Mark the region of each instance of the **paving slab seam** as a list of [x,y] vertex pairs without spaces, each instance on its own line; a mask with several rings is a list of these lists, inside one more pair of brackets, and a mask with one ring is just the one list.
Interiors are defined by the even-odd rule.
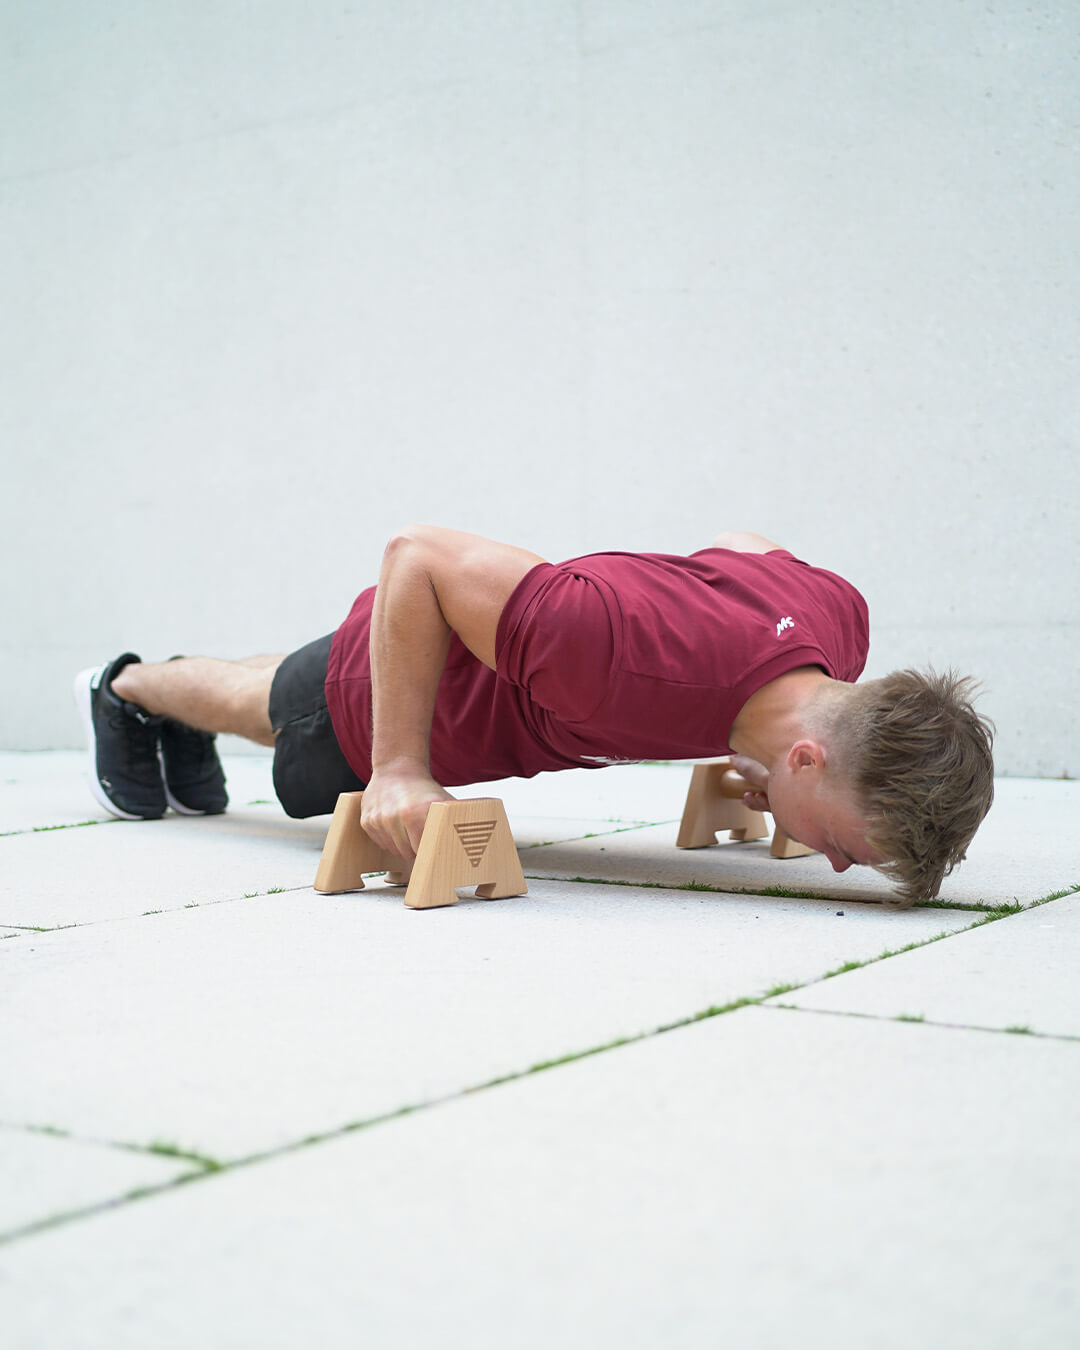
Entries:
[[56,1139],[64,1141],[147,1156],[161,1157],[194,1163],[202,1170],[209,1172],[220,1170],[224,1164],[202,1152],[186,1149],[165,1141],[155,1141],[147,1145],[78,1134],[53,1125],[44,1125],[0,1120],[0,1130],[4,1130]]
[[991,1035],[1007,1035],[1037,1039],[1080,1043],[1080,1036],[1067,1033],[1042,1032],[1024,1025],[1014,1025],[995,1027],[975,1024],[938,1021],[921,1014],[898,1014],[894,1015],[870,1013],[850,1010],[810,1008],[777,1002],[762,1005],[766,1011],[778,1011],[830,1017],[842,1017],[887,1023],[917,1024],[940,1029],[950,1029],[985,1033]]
[[58,924],[49,926],[33,925],[23,925],[7,922],[0,918],[0,926],[17,929],[23,932],[47,933],[98,926],[106,924],[131,922],[140,918],[179,913],[183,911],[226,904],[231,904],[272,895],[311,890],[310,884],[289,887],[271,887],[264,891],[246,892],[241,895],[189,902],[182,905],[144,911],[138,915],[119,915],[77,923]]
[[[448,1103],[479,1089],[467,1089],[403,1108],[306,1137],[278,1147],[220,1163],[203,1155],[165,1146],[140,1145],[118,1141],[78,1141],[99,1143],[104,1147],[140,1154],[199,1160],[198,1169],[161,1183],[139,1187],[104,1201],[61,1212],[0,1234],[0,1248],[18,1241],[170,1192],[193,1183],[282,1157],[427,1109]],[[74,1140],[79,1138],[57,1128],[29,1125],[20,1127],[25,1131]]]
[[786,993],[798,988],[806,988],[829,979],[950,938],[958,937],[992,923],[1001,921],[1080,891],[1080,884],[1053,893],[1025,905],[1010,903],[991,910],[965,927],[949,932],[944,932],[909,943],[900,948],[886,950],[877,956],[858,961],[847,961],[818,978],[780,991]]
[[[851,903],[870,904],[881,904],[883,908],[896,908],[900,913],[899,906],[890,906],[878,898],[859,896],[844,897],[840,895],[775,886],[754,888],[731,886],[724,887],[695,881],[679,884],[670,882],[630,881],[621,879],[576,876],[563,879],[569,884],[577,884],[671,891],[788,899],[804,899],[840,904],[847,898]],[[911,908],[995,914],[1000,910],[1018,912],[1025,906],[1012,902],[1002,905],[944,901],[935,899],[918,903]],[[553,879],[549,874],[532,874],[525,872],[526,880],[549,881]]]
[[21,925],[7,922],[4,926],[19,930],[17,935],[28,933],[46,933],[65,930],[80,927],[91,926],[101,920],[82,925],[72,923],[49,926],[35,925]]
[[[872,897],[829,894],[783,887],[722,887],[694,881],[683,884],[576,876],[563,879],[568,883],[646,889],[656,889],[679,892],[686,891],[728,895],[790,899],[805,899],[841,904],[846,897],[851,903],[876,904],[902,912],[900,907]],[[1020,913],[1080,891],[1080,883],[1074,883],[1047,895],[1025,902],[1019,900],[979,903],[931,899],[906,908],[982,913],[989,920]],[[548,881],[553,879],[550,875],[525,873],[527,880]]]
[[0,838],[13,837],[25,834],[35,834],[50,833],[65,830],[81,829],[89,826],[104,825],[113,825],[123,823],[117,819],[89,819],[82,821],[57,824],[31,826],[9,831],[0,831]]

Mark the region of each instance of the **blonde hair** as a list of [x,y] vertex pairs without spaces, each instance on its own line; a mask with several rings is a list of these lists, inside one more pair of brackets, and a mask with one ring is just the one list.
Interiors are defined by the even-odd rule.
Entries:
[[876,868],[899,883],[899,893],[886,902],[904,908],[936,895],[943,880],[966,855],[967,848],[993,802],[993,725],[972,707],[977,683],[952,671],[941,674],[908,670],[846,688],[825,712],[838,765],[855,790],[867,819],[867,842],[887,860]]

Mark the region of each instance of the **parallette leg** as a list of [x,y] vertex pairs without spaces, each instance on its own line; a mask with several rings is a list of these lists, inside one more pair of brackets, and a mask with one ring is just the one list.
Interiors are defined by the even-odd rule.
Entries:
[[417,909],[451,905],[457,902],[456,887],[473,884],[478,898],[491,899],[527,894],[527,887],[501,799],[483,798],[434,803],[430,808],[405,900],[406,905]]
[[457,902],[456,887],[474,884],[478,898],[491,899],[526,894],[527,887],[501,800],[495,798],[458,800],[431,805],[415,863],[374,845],[361,826],[362,791],[339,795],[313,888],[322,894],[364,889],[363,873],[386,871],[391,884],[408,884],[404,904],[416,909],[451,905]]
[[742,793],[750,786],[734,772],[726,759],[712,764],[695,765],[676,842],[679,848],[696,848],[715,844],[717,831],[728,829],[732,840],[745,841],[766,837],[768,828],[763,814],[750,809],[741,800]]
[[328,832],[313,887],[319,893],[339,893],[364,888],[363,873],[389,871],[391,881],[407,882],[412,864],[398,855],[375,845],[361,827],[362,791],[339,794]]
[[[715,843],[717,830],[729,829],[731,839],[741,841],[763,838],[769,833],[764,814],[749,809],[741,800],[743,793],[751,789],[751,784],[735,771],[727,759],[694,767],[676,843],[680,848],[697,848]],[[815,850],[792,839],[776,824],[771,841],[770,856],[777,858],[793,858],[811,855]]]
[[783,859],[807,856],[815,852],[814,849],[791,838],[776,825],[773,835],[770,848],[770,856]]

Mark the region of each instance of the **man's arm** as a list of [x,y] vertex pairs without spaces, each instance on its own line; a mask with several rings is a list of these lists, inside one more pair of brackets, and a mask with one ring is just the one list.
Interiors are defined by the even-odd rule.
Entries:
[[542,558],[526,550],[457,531],[428,526],[406,528],[393,537],[385,550],[372,617],[370,651],[374,707],[371,779],[364,792],[362,822],[365,830],[377,843],[405,857],[415,856],[430,804],[451,796],[430,776],[430,731],[438,687],[453,632],[481,662],[494,669],[497,626],[504,606],[518,583]]
[[[751,790],[744,794],[743,801],[751,810],[762,811],[769,810],[768,791],[768,769],[750,757],[736,754],[732,756],[732,765],[749,782]],[[783,547],[761,535],[749,532],[728,531],[719,535],[713,542],[713,547],[748,553],[767,553]]]

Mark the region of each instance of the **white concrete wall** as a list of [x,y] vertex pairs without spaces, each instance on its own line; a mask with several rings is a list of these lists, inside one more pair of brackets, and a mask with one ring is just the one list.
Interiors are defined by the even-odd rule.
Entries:
[[6,0],[0,11],[0,541],[0,747],[63,747],[79,740],[67,689],[72,672],[131,647],[148,657],[290,648],[334,626],[375,571],[387,532],[410,519],[443,522],[523,543],[553,558],[607,547],[691,551],[724,527],[754,528],[853,578],[869,597],[875,627],[869,674],[901,664],[954,663],[984,678],[1007,773],[1080,774],[1077,599],[1078,467],[1080,11],[1076,4],[925,0],[894,4],[762,0],[306,0],[99,0]]

